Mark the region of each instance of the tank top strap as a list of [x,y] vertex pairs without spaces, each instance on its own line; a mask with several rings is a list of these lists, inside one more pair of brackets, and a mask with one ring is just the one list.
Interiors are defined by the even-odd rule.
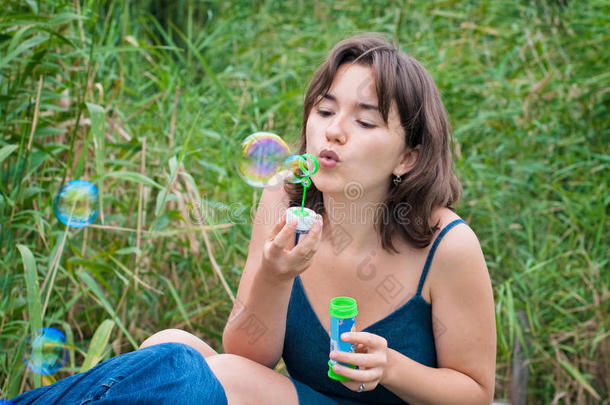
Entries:
[[445,226],[441,231],[434,241],[432,246],[428,254],[420,279],[417,290],[416,295],[420,295],[431,263],[436,250],[441,240],[446,233],[457,224],[462,223],[467,224],[464,220],[460,219],[456,219]]

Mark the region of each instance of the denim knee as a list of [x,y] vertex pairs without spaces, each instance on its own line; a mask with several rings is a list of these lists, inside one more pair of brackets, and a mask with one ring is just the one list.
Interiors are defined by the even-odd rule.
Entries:
[[213,405],[227,405],[227,400],[223,387],[210,368],[202,355],[192,347],[179,343],[165,343],[140,350],[143,354],[150,350],[154,355],[146,355],[148,360],[143,369],[137,370],[133,369],[119,381],[110,387],[105,398],[99,400],[96,404],[147,403],[179,403],[183,405],[198,405],[203,403]]
[[85,404],[147,404],[154,403],[169,404],[178,402],[182,405],[198,404],[227,405],[227,400],[223,387],[199,352],[189,346],[178,343],[164,343],[114,357],[85,372],[65,378],[50,386],[30,391],[15,399],[15,404],[44,404],[59,403],[84,405]]

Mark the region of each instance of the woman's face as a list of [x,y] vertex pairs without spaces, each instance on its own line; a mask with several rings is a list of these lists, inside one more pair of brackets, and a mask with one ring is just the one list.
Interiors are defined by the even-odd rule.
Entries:
[[[321,164],[318,172],[311,177],[318,190],[329,195],[344,196],[351,199],[354,195],[374,201],[383,201],[389,187],[391,173],[401,174],[405,171],[401,165],[405,152],[405,140],[395,102],[392,102],[387,125],[379,112],[373,71],[368,67],[355,64],[343,64],[339,68],[329,90],[313,107],[309,115],[306,126],[307,152],[315,155]],[[339,161],[335,165],[323,158],[325,149],[331,150],[338,155]]]

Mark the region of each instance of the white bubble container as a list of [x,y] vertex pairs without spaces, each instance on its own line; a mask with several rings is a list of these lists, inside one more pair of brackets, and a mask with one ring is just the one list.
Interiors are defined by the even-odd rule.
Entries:
[[298,222],[297,224],[296,233],[301,234],[307,234],[315,221],[316,215],[315,211],[307,208],[301,208],[300,206],[290,207],[291,208],[286,209],[286,222],[288,223],[291,218],[296,218]]

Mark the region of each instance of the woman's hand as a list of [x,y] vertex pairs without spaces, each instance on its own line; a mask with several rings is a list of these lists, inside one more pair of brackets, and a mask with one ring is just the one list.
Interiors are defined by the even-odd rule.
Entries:
[[[333,372],[349,378],[353,381],[339,381],[349,389],[357,392],[370,391],[376,388],[386,373],[388,364],[387,357],[387,343],[386,339],[378,335],[365,332],[346,332],[341,335],[342,341],[352,343],[355,347],[355,353],[344,352],[335,350],[330,353],[330,359],[358,366],[358,369],[354,369],[337,364],[333,365]],[[364,389],[360,390],[361,384],[364,384]]]
[[297,245],[294,245],[296,228],[297,222],[291,223],[286,223],[286,216],[285,212],[280,222],[274,227],[263,248],[262,269],[267,279],[276,282],[290,281],[309,267],[320,243],[322,231],[322,219],[321,215],[316,215],[316,219],[308,233],[301,236]]

